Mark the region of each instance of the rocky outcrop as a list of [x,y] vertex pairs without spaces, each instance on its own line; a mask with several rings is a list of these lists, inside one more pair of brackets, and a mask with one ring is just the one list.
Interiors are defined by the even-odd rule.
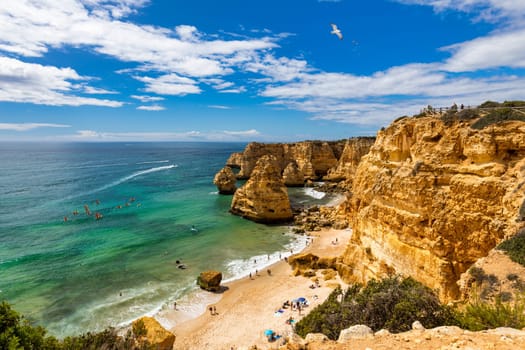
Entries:
[[241,167],[243,153],[241,152],[236,152],[231,154],[226,163],[226,166],[228,166],[231,168],[240,169]]
[[303,275],[310,275],[310,271],[315,270],[325,270],[330,269],[335,270],[336,267],[337,257],[329,257],[325,256],[321,257],[311,253],[298,253],[300,254],[293,255],[288,258],[288,264],[292,267],[294,276]]
[[213,292],[216,292],[222,290],[220,285],[222,278],[222,273],[217,271],[205,271],[201,272],[197,279],[197,283],[202,289]]
[[524,223],[519,213],[525,198],[525,123],[516,121],[494,124],[480,130],[471,129],[469,122],[456,122],[447,126],[437,117],[403,118],[378,133],[377,139],[367,155],[363,157],[356,171],[353,183],[353,196],[345,203],[353,231],[352,239],[338,267],[339,273],[348,281],[364,281],[394,272],[409,275],[438,292],[443,301],[458,297],[457,280],[475,261],[484,256],[505,237],[514,234]]
[[304,339],[295,334],[286,337],[286,344],[278,348],[282,350],[336,350],[359,349],[372,349],[385,350],[389,349],[410,350],[433,349],[489,349],[508,350],[521,349],[525,347],[525,331],[511,328],[504,327],[477,332],[468,331],[455,326],[443,326],[430,329],[421,328],[414,325],[411,331],[393,334],[386,330],[380,330],[374,333],[369,327],[362,325],[356,325],[341,331],[338,340],[330,340],[321,333],[308,334]]
[[292,212],[288,195],[287,190],[282,179],[280,168],[275,157],[270,155],[265,155],[259,159],[256,166],[251,175],[250,179],[240,188],[235,192],[230,209],[232,213],[257,222],[268,223],[272,223],[288,221],[292,218]]
[[145,316],[133,322],[133,326],[136,327],[137,324],[141,322],[144,324],[146,330],[146,334],[144,338],[148,341],[152,348],[162,350],[172,350],[175,339],[175,335],[163,328],[157,320],[151,317]]
[[276,159],[277,163],[281,173],[290,162],[295,162],[299,169],[306,178],[317,179],[327,174],[328,170],[336,165],[344,147],[345,141],[321,142],[323,141],[306,141],[302,142],[281,144],[283,143],[267,144],[253,142],[247,145],[239,160],[237,157],[235,163],[240,163],[240,170],[237,178],[246,179],[250,177],[257,161],[264,155],[273,155]]
[[350,188],[354,176],[361,158],[368,153],[375,141],[375,137],[356,137],[358,138],[353,138],[346,141],[344,148],[336,166],[328,170],[327,175],[322,179],[335,182],[344,181],[345,183],[345,187]]
[[283,178],[284,184],[288,187],[295,187],[304,186],[305,179],[304,175],[299,169],[296,163],[294,162],[290,162],[286,167],[283,172]]
[[217,187],[220,194],[233,194],[236,189],[236,177],[232,170],[229,166],[225,166],[215,175],[214,179],[214,183]]
[[[240,161],[240,170],[238,174],[238,179],[248,179],[251,175],[254,169],[257,162],[262,156],[267,155],[272,155],[276,159],[278,168],[281,170],[284,169],[283,163],[285,163],[282,144],[266,144],[255,142],[250,142],[246,147],[242,154]],[[286,164],[290,163],[288,161]]]
[[319,231],[325,228],[344,229],[348,227],[348,215],[345,214],[345,208],[339,206],[313,206],[302,210],[294,216],[294,223],[296,227],[293,229],[297,232],[314,231]]

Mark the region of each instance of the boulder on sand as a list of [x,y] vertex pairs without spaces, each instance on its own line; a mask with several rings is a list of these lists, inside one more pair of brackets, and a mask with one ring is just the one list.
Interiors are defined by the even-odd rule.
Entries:
[[217,271],[205,271],[200,273],[199,277],[197,279],[197,284],[203,289],[209,291],[215,292],[220,291],[221,287],[220,285],[222,278],[222,273]]

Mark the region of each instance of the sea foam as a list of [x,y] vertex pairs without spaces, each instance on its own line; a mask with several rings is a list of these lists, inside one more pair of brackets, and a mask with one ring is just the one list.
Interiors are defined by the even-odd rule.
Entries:
[[324,192],[316,191],[315,189],[311,188],[305,188],[304,191],[305,194],[313,198],[317,199],[321,199],[325,197],[326,193]]

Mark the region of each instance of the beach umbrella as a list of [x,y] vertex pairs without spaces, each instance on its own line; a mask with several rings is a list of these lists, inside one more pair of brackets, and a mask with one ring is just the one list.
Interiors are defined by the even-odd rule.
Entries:
[[293,302],[305,303],[306,302],[306,298],[302,297],[300,297],[295,299],[294,298]]
[[264,334],[266,335],[264,336],[268,336],[266,337],[273,335],[274,333],[274,331],[270,329],[266,329],[268,330],[265,330]]

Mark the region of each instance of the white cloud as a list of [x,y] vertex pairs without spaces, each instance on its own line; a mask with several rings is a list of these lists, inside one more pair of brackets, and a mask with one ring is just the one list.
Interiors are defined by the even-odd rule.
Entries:
[[39,128],[68,128],[72,126],[63,124],[41,123],[0,123],[0,130],[23,131],[27,131]]
[[471,13],[475,16],[477,20],[482,20],[494,22],[502,21],[510,23],[514,23],[519,25],[518,21],[524,18],[525,14],[525,2],[521,0],[394,0],[400,3],[410,5],[416,5],[431,6],[437,12],[441,12],[447,10],[459,11],[467,13]]
[[128,16],[129,14],[136,13],[136,8],[142,7],[150,1],[148,0],[83,0],[86,6],[90,7],[101,16],[117,18]]
[[224,131],[224,134],[228,135],[237,136],[243,136],[241,137],[249,136],[253,136],[261,134],[256,130],[254,129],[249,129],[251,130],[239,131]]
[[197,140],[202,141],[231,141],[248,140],[252,141],[254,136],[258,136],[261,134],[256,130],[251,130],[242,131],[198,131],[194,130],[183,132],[113,132],[89,130],[78,130],[75,135],[60,136],[60,140],[95,141],[134,141],[138,140],[145,141],[193,141]]
[[227,109],[231,109],[231,107],[222,105],[210,105],[207,107],[215,109],[222,109],[226,110]]
[[[189,78],[218,76],[232,73],[239,59],[255,55],[259,52],[276,47],[277,37],[247,38],[240,40],[208,40],[193,26],[181,25],[171,29],[130,23],[119,20],[149,2],[144,0],[61,0],[41,0],[37,2],[31,1],[6,1],[0,8],[0,22],[2,26],[0,33],[0,50],[28,57],[38,57],[44,55],[49,49],[70,46],[92,50],[124,62],[134,62],[138,66],[130,70],[156,71],[167,75],[174,74]],[[149,87],[147,91],[157,90],[161,93],[171,94],[200,93],[196,82],[189,85],[165,86],[161,88]]]
[[[76,71],[70,68],[60,68],[31,63],[26,63],[16,59],[0,56],[0,101],[32,103],[48,105],[67,105],[72,106],[89,105],[113,107],[118,107],[122,105],[122,102],[104,99],[87,98],[75,95],[80,92],[76,90],[76,85],[71,81],[80,81],[88,79],[79,75]],[[81,84],[80,88],[85,91],[87,87]]]
[[141,106],[137,107],[138,110],[153,111],[160,111],[165,110],[165,107],[158,105],[149,105],[147,106]]
[[185,25],[181,25],[176,27],[176,32],[180,39],[184,41],[196,41],[198,40],[200,36],[195,26]]
[[247,91],[246,87],[242,86],[241,87],[229,89],[219,90],[220,93],[236,93],[234,94],[242,93]]
[[159,96],[155,96],[139,95],[131,95],[131,97],[140,101],[144,103],[159,101],[165,100],[164,99],[164,98]]
[[294,59],[283,57],[277,58],[270,54],[268,54],[261,58],[255,57],[245,64],[245,69],[250,72],[258,73],[270,78],[274,81],[291,81],[312,70],[312,68],[309,68],[306,61],[302,60]]
[[338,73],[312,72],[308,74],[302,73],[290,82],[276,83],[266,86],[261,95],[273,98],[268,104],[306,112],[312,115],[312,120],[327,120],[348,123],[372,125],[384,125],[400,115],[417,113],[421,107],[430,104],[437,106],[450,106],[454,102],[475,105],[489,99],[497,100],[518,99],[525,95],[525,77],[506,75],[483,78],[472,78],[443,71],[443,64],[411,64],[395,67],[366,76]]
[[90,86],[84,86],[83,88],[83,92],[87,94],[116,94],[118,93],[114,91],[110,91],[105,89],[92,87]]
[[178,74],[167,74],[155,78],[142,76],[135,76],[136,79],[145,83],[146,84],[145,91],[163,95],[177,95],[196,94],[201,92],[201,90],[198,86],[198,84],[195,80],[177,75]]
[[447,60],[444,69],[454,72],[458,72],[473,71],[482,69],[504,67],[521,68],[525,68],[525,29],[500,32],[484,37],[477,38],[473,40],[442,48],[452,52],[452,57]]

